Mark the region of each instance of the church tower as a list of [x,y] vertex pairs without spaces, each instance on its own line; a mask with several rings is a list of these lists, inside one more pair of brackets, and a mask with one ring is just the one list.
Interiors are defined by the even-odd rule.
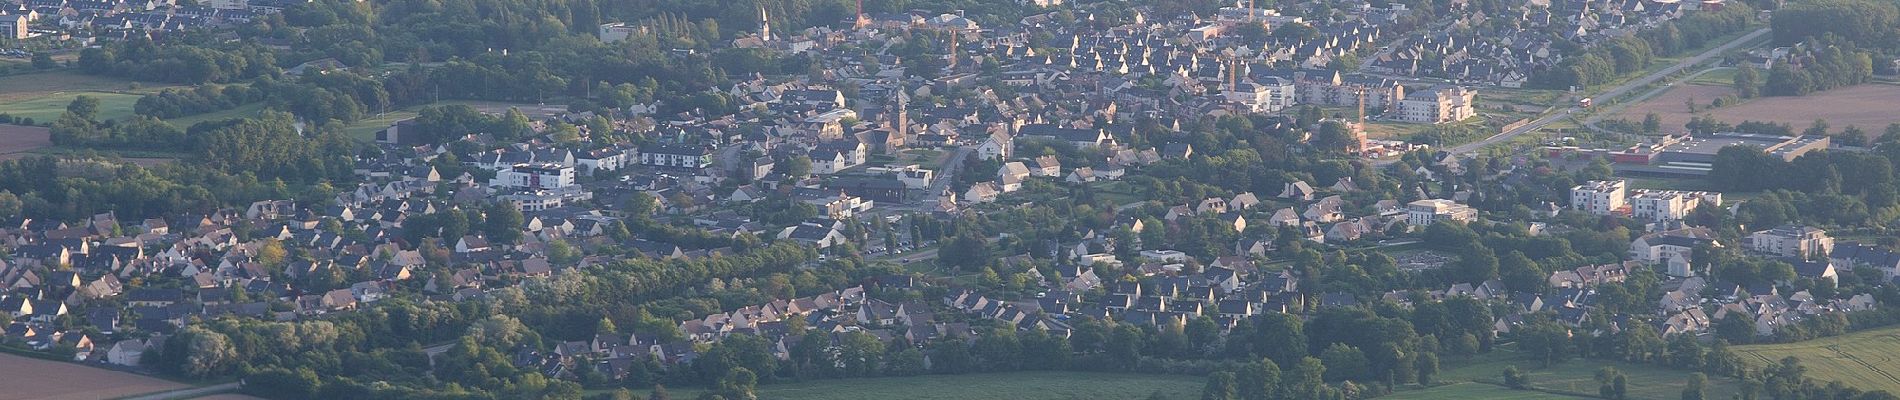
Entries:
[[770,28],[770,23],[768,15],[762,4],[758,7],[760,19],[760,28],[759,30],[762,41],[769,42],[774,41]]

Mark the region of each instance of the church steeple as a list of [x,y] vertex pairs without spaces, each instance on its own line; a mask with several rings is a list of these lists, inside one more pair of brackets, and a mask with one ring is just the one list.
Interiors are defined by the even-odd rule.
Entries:
[[760,19],[760,27],[759,31],[762,40],[768,42],[775,40],[771,34],[769,16],[761,3],[758,7]]

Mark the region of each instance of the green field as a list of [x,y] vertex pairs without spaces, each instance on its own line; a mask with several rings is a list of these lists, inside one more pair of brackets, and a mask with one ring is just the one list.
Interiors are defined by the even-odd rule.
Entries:
[[1434,387],[1427,389],[1397,392],[1379,399],[1410,400],[1499,400],[1516,399],[1539,400],[1565,400],[1586,398],[1587,397],[1563,395],[1525,390],[1515,390],[1492,384],[1466,382]]
[[1734,77],[1737,73],[1737,69],[1729,67],[1718,67],[1709,72],[1704,73],[1689,81],[1690,84],[1721,86],[1729,86],[1733,85]]
[[81,95],[89,96],[100,100],[98,119],[115,119],[133,115],[133,106],[142,95],[111,92],[57,92],[33,99],[0,104],[0,112],[19,117],[31,118],[41,123],[48,123],[57,119],[74,99]]
[[1806,376],[1819,381],[1840,381],[1849,386],[1865,390],[1884,390],[1900,393],[1900,366],[1895,363],[1900,360],[1900,327],[1865,331],[1834,337],[1794,343],[1738,346],[1733,348],[1751,367],[1758,368],[1790,356],[1796,357],[1806,369]]
[[[1158,392],[1167,399],[1198,399],[1205,378],[1194,376],[1075,372],[1015,372],[1006,373],[826,380],[759,386],[756,393],[760,399],[779,400],[823,399],[828,400],[877,399],[948,400],[957,399],[999,399],[1044,400],[1084,399],[1095,400],[1144,399]],[[668,388],[672,398],[695,398],[701,390],[694,388]]]
[[[1501,346],[1498,350],[1466,359],[1448,355],[1443,362],[1444,372],[1437,378],[1440,382],[1461,384],[1394,393],[1390,398],[1411,399],[1502,399],[1508,398],[1549,399],[1567,398],[1562,394],[1574,395],[1578,398],[1595,398],[1599,386],[1594,377],[1597,370],[1606,366],[1616,368],[1628,377],[1629,393],[1631,399],[1677,399],[1691,372],[1643,364],[1634,364],[1599,360],[1575,359],[1546,368],[1537,368],[1537,362]],[[1493,390],[1477,386],[1490,386],[1502,389],[1501,371],[1512,364],[1528,373],[1534,391]],[[1737,393],[1738,384],[1730,378],[1709,377],[1705,398],[1718,399],[1730,398]]]
[[56,119],[73,99],[80,95],[92,96],[101,100],[100,118],[105,119],[119,118],[131,115],[133,106],[141,95],[174,86],[160,84],[140,83],[122,79],[84,75],[68,71],[61,70],[0,77],[0,112],[47,122]]

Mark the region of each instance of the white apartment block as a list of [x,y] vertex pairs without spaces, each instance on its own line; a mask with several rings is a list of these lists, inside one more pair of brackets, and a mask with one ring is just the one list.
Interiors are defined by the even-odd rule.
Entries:
[[1475,106],[1476,90],[1462,87],[1446,86],[1410,94],[1398,103],[1399,119],[1406,122],[1439,124],[1463,121],[1476,115]]
[[1408,204],[1407,210],[1408,224],[1414,227],[1426,227],[1441,221],[1449,221],[1468,222],[1476,218],[1476,210],[1468,206],[1448,200],[1438,199],[1417,200]]
[[1627,182],[1623,180],[1614,180],[1610,181],[1588,181],[1571,189],[1571,208],[1597,215],[1609,215],[1625,206],[1626,202]]
[[1756,232],[1748,236],[1748,250],[1788,257],[1807,257],[1813,255],[1825,255],[1832,251],[1833,241],[1823,229],[1797,225],[1788,225],[1768,230]]
[[495,178],[490,181],[490,185],[512,189],[537,190],[559,189],[575,185],[575,171],[573,167],[552,163],[534,163],[532,164],[516,164],[511,168],[497,172]]
[[1682,220],[1701,206],[1722,206],[1722,194],[1715,192],[1660,190],[1637,190],[1628,198],[1633,218],[1655,222],[1661,222]]

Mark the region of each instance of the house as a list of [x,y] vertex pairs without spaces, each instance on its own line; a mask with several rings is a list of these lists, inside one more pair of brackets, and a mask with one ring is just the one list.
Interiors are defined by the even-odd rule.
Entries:
[[962,198],[965,203],[986,203],[995,201],[997,197],[1001,192],[999,186],[993,182],[982,182],[972,185],[963,193]]
[[1344,219],[1344,200],[1340,196],[1334,195],[1323,199],[1308,206],[1305,212],[1300,215],[1305,219],[1317,223],[1330,223],[1339,221]]
[[492,250],[490,244],[483,238],[471,235],[466,235],[457,241],[455,248],[456,253],[464,253],[483,252]]
[[1296,180],[1296,181],[1286,183],[1282,192],[1277,197],[1284,199],[1292,199],[1298,201],[1312,201],[1316,193],[1312,187],[1305,182]]
[[975,147],[975,153],[978,158],[984,160],[991,160],[1006,159],[1010,158],[1013,152],[1013,137],[1006,133],[1000,132],[996,132],[991,134]]
[[1046,177],[1057,177],[1061,175],[1061,164],[1056,156],[1050,155],[1046,155],[1035,158],[1031,162],[1029,172],[1031,176]]
[[1883,272],[1889,279],[1900,274],[1900,254],[1878,246],[1855,242],[1846,242],[1835,246],[1828,258],[1835,264],[1850,270],[1858,268],[1874,268]]
[[1013,192],[1021,189],[1022,182],[1030,176],[1030,171],[1024,163],[1020,162],[1010,162],[1002,165],[997,172],[998,177],[999,187],[1003,193]]
[[1706,228],[1697,228],[1693,227],[1646,234],[1632,241],[1630,247],[1630,259],[1650,265],[1663,265],[1670,276],[1684,277],[1695,276],[1697,272],[1690,269],[1694,250],[1698,245],[1721,246],[1714,240],[1715,236],[1713,231]]

